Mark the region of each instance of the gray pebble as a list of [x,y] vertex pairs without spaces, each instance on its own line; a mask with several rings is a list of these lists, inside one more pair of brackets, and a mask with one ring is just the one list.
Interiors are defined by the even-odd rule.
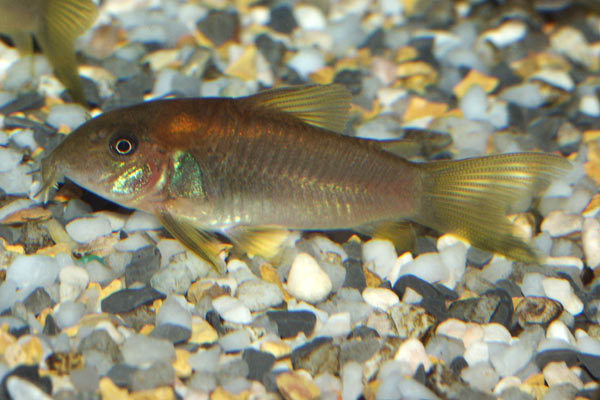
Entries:
[[158,360],[152,364],[149,368],[139,369],[131,374],[129,384],[129,388],[134,391],[152,389],[161,386],[169,386],[173,384],[175,379],[175,372],[170,362],[162,360]]

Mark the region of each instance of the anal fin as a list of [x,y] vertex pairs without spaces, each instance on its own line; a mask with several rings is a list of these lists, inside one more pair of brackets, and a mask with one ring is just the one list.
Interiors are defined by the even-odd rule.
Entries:
[[257,255],[269,260],[273,260],[280,252],[287,239],[290,237],[291,231],[277,227],[250,227],[240,226],[227,231],[225,234],[230,238],[236,248],[250,255]]

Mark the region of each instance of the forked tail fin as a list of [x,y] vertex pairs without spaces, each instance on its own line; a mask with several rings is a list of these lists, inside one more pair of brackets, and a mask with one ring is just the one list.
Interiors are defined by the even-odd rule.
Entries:
[[425,174],[423,181],[423,200],[416,222],[443,232],[451,232],[468,240],[473,245],[482,249],[503,254],[516,260],[527,262],[538,262],[538,257],[528,245],[513,234],[513,226],[505,215],[510,207],[524,198],[530,198],[538,192],[548,186],[553,179],[565,175],[571,166],[569,162],[560,156],[540,153],[515,153],[452,161],[444,161],[422,164]]

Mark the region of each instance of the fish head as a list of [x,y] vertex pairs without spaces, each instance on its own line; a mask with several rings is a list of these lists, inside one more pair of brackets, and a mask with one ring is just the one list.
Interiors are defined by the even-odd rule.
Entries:
[[155,118],[144,118],[143,114],[131,109],[122,109],[105,113],[87,122],[68,135],[64,141],[41,162],[41,173],[44,187],[42,191],[47,190],[63,177],[67,177],[76,184],[102,197],[126,207],[142,209],[150,212],[154,211],[146,206],[152,198],[160,193],[164,183],[168,162],[167,152],[157,142],[152,140],[152,123]]

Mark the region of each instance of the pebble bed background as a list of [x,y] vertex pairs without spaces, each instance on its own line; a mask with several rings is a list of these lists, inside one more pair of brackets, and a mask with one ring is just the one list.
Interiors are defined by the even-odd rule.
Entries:
[[414,160],[454,158],[533,149],[563,154],[574,165],[570,174],[543,193],[532,211],[513,214],[516,228],[548,257],[544,265],[526,265],[476,250],[448,235],[437,238],[432,231],[419,236],[415,253],[398,255],[390,241],[318,233],[306,235],[286,249],[279,266],[252,259],[229,259],[226,275],[217,276],[208,265],[168,237],[153,217],[113,206],[67,182],[46,207],[29,197],[38,189],[37,162],[90,115],[85,108],[67,101],[43,54],[21,60],[14,49],[0,42],[0,398],[117,399],[279,399],[437,399],[539,399],[598,398],[600,371],[600,194],[600,13],[594,1],[307,0],[302,2],[105,0],[95,26],[77,41],[85,87],[93,114],[160,96],[241,96],[275,85],[341,82],[355,95],[348,134],[372,138],[409,137],[419,143]]

